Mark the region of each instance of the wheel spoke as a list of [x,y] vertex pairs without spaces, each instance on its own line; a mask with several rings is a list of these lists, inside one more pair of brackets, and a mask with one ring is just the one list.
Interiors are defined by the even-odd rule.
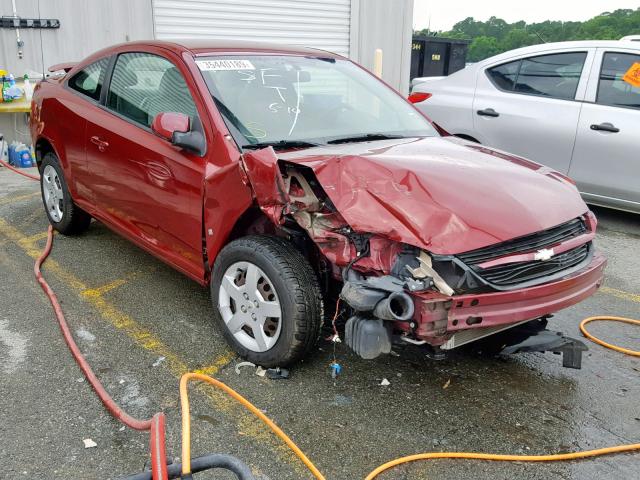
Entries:
[[246,323],[246,319],[244,315],[237,311],[229,320],[226,325],[230,332],[234,334],[241,330],[241,329]]
[[229,275],[224,275],[221,286],[230,297],[233,298],[237,305],[243,302],[242,293],[246,287],[238,287],[235,283],[232,276],[231,278]]
[[260,301],[259,304],[258,310],[260,314],[265,317],[272,318],[281,318],[281,307],[277,301]]
[[258,287],[258,281],[260,274],[257,266],[249,263],[247,267],[246,273],[245,284],[246,289],[252,298],[256,298],[255,297]]
[[263,329],[263,325],[255,325],[252,329],[256,343],[261,351],[265,351],[270,347],[271,339],[267,337]]

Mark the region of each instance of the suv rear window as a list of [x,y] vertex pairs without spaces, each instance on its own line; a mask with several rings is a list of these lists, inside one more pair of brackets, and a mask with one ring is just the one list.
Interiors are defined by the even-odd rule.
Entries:
[[604,55],[599,81],[597,98],[596,102],[600,104],[615,106],[620,106],[636,108],[640,108],[640,88],[633,85],[622,78],[625,76],[636,63],[640,63],[640,55],[616,52],[607,52]]
[[487,74],[496,87],[502,90],[519,93],[544,96],[553,98],[569,100],[574,99],[586,57],[586,52],[570,52],[566,53],[545,55],[526,58],[500,65],[487,70]]
[[110,58],[103,58],[91,64],[90,64],[74,75],[68,82],[68,86],[72,89],[97,101],[99,100],[107,66]]

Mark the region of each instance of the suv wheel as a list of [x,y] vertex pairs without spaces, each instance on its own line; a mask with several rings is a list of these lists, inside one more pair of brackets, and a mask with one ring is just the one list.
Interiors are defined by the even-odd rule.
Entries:
[[295,362],[309,352],[318,339],[323,318],[323,306],[321,293],[316,276],[306,259],[288,241],[266,236],[248,236],[229,243],[219,254],[214,265],[211,284],[211,291],[216,320],[228,342],[238,354],[254,363],[265,367],[284,366]]

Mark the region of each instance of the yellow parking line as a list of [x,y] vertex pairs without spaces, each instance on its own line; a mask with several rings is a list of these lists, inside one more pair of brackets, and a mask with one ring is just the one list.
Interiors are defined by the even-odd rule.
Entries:
[[632,301],[633,302],[640,303],[640,295],[622,290],[612,288],[604,286],[600,288],[601,292],[626,300]]
[[102,295],[118,288],[126,284],[130,281],[141,276],[152,272],[156,270],[154,266],[149,268],[135,271],[128,274],[124,277],[114,280],[104,285],[90,290],[93,292],[97,292]]
[[[67,271],[50,257],[45,264],[46,273],[50,273],[69,287],[81,298],[97,310],[101,317],[117,329],[123,332],[144,350],[165,358],[165,364],[171,373],[178,379],[190,370],[189,365],[151,332],[137,322],[130,316],[124,313],[104,298],[100,290],[87,288],[86,284],[72,273]],[[301,473],[305,471],[289,450],[281,446],[261,423],[249,415],[223,394],[204,385],[198,385],[198,389],[212,404],[218,411],[227,413],[233,410],[237,418],[236,427],[245,435],[259,442],[268,443],[279,452],[279,457]],[[35,241],[41,234],[28,237],[0,217],[0,234],[23,250],[27,255],[34,259],[40,256],[41,250],[35,247]],[[236,357],[228,350],[221,354],[209,365],[196,371],[210,375],[214,375]]]
[[40,192],[33,192],[33,193],[12,197],[7,197],[0,199],[0,206],[8,204],[16,203],[20,201],[40,196]]
[[230,351],[228,355],[222,355],[217,359],[211,365],[203,367],[194,371],[198,373],[211,376],[218,372],[221,368],[228,364],[235,356]]
[[19,240],[20,246],[27,247],[34,247],[35,243],[47,238],[49,232],[45,231],[28,237],[23,238]]
[[[35,246],[35,242],[27,242],[28,237],[10,225],[4,220],[0,218],[0,234],[7,238],[19,247],[29,256],[34,259],[38,258],[41,254],[41,250]],[[79,291],[88,289],[84,283],[72,274],[63,269],[54,259],[48,259],[46,265],[46,271],[51,273],[74,290]]]

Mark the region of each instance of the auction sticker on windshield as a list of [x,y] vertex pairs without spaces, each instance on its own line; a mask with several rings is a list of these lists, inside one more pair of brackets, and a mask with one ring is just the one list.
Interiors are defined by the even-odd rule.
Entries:
[[238,70],[255,70],[255,68],[249,60],[235,59],[217,59],[215,60],[197,60],[196,63],[198,67],[201,71],[215,71]]

